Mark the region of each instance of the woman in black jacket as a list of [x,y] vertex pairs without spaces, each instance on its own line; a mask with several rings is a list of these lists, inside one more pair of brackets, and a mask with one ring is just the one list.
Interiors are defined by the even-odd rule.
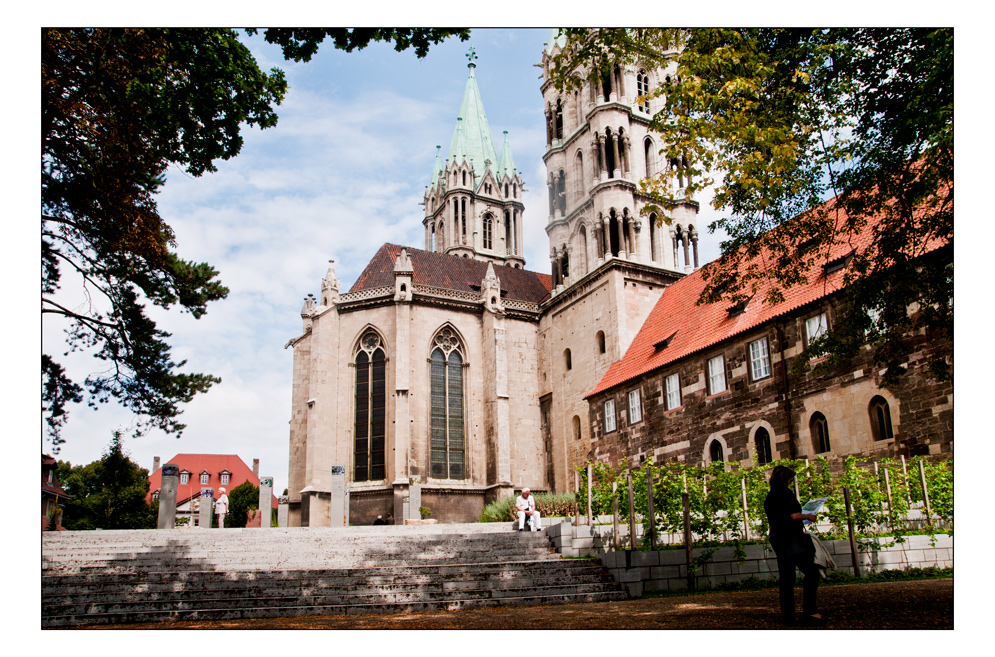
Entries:
[[816,521],[816,515],[802,513],[801,505],[789,487],[796,474],[791,469],[779,465],[773,469],[770,479],[770,490],[763,505],[768,519],[770,542],[777,559],[779,574],[779,594],[782,618],[785,623],[791,625],[795,623],[794,583],[796,566],[804,574],[803,621],[807,624],[823,624],[824,620],[817,610],[816,597],[820,575],[818,567],[814,564],[815,549],[810,538],[803,530],[803,520]]

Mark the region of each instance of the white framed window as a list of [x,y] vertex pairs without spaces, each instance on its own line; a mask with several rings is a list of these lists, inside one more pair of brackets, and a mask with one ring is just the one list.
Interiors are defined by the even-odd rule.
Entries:
[[202,473],[200,477],[200,481],[201,485],[207,485],[209,482],[210,475],[207,473]]
[[817,339],[826,333],[828,329],[828,325],[827,318],[825,313],[821,313],[807,319],[805,324],[807,344],[810,344]]
[[189,473],[182,473],[180,476],[180,484],[183,485],[187,485],[189,482]]
[[221,484],[224,485],[228,485],[230,482],[230,474],[226,473],[222,473],[220,478],[221,480]]
[[605,417],[604,420],[605,432],[612,432],[616,430],[615,409],[614,399],[605,401],[604,408],[604,413]]
[[669,410],[681,406],[681,397],[678,373],[674,373],[666,377],[665,381],[666,409]]
[[641,410],[641,397],[639,389],[628,392],[629,418],[629,424],[632,424],[641,421],[642,417]]
[[763,338],[749,343],[750,366],[751,378],[754,381],[768,377],[771,373],[768,343],[767,338]]
[[708,372],[708,380],[709,394],[712,395],[726,391],[726,380],[724,362],[724,355],[719,355],[708,360],[707,364]]

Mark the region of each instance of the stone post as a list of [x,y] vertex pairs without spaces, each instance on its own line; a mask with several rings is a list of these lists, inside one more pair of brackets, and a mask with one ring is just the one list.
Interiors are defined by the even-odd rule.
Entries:
[[278,498],[278,515],[277,513],[278,525],[281,528],[285,528],[289,526],[289,496],[282,496]]
[[330,520],[330,527],[344,527],[348,525],[347,493],[345,487],[345,465],[332,465],[331,470]]
[[273,477],[261,477],[260,479],[258,507],[261,521],[260,528],[270,528],[272,524],[272,513]]
[[199,518],[199,528],[211,528],[212,524],[212,519],[214,508],[214,492],[213,488],[202,488],[200,493]]
[[629,515],[629,546],[631,551],[637,549],[636,540],[636,525],[634,504],[633,483],[631,470],[627,474],[628,509]]
[[162,470],[158,514],[157,529],[172,529],[175,525],[177,492],[179,472],[178,465],[170,463],[165,465]]
[[409,492],[408,519],[417,520],[421,518],[420,509],[421,505],[421,485],[419,484],[409,485]]

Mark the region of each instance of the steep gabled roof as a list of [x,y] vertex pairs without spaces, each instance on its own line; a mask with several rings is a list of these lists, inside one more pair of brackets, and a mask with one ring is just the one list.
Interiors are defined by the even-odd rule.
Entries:
[[[855,252],[863,252],[871,244],[881,217],[868,219],[861,233],[846,241],[834,244],[825,258],[817,261],[807,273],[807,282],[783,290],[784,301],[771,305],[763,301],[771,285],[760,288],[746,306],[733,309],[728,301],[695,305],[706,284],[700,269],[686,276],[665,289],[622,359],[611,366],[595,389],[586,395],[585,399],[719,344],[735,336],[749,331],[810,303],[837,293],[844,285],[845,267],[824,269],[824,264],[837,262],[848,263],[848,256]],[[922,254],[944,246],[945,240],[932,239],[923,246]],[[745,271],[750,264],[770,260],[770,254],[764,252],[751,262],[741,263],[740,270]],[[823,203],[823,209],[834,208],[835,200]],[[845,211],[840,209],[841,216],[845,218]]]
[[[487,262],[458,256],[427,251],[385,243],[374,256],[353,285],[350,292],[372,289],[394,285],[394,267],[396,259],[402,249],[406,249],[411,261],[413,270],[412,282],[416,286],[427,286],[476,294],[480,292],[481,282],[486,274]],[[548,297],[552,288],[552,279],[550,275],[512,267],[495,266],[495,270],[504,298],[535,303],[539,303]]]

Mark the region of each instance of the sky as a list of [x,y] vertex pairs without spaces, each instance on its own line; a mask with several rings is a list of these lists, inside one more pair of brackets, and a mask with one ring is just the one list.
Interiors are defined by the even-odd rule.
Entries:
[[[524,179],[526,268],[549,273],[548,200],[542,156],[546,145],[538,64],[549,29],[476,29],[467,43],[454,38],[432,48],[424,60],[381,43],[353,53],[339,52],[326,44],[309,63],[286,62],[279,48],[266,43],[260,35],[244,38],[263,71],[278,67],[285,71],[290,88],[278,111],[278,126],[264,130],[243,126],[244,145],[238,157],[218,163],[218,171],[195,178],[174,166],[158,199],[160,213],[175,232],[180,257],[213,265],[230,292],[226,299],[211,303],[201,320],[175,310],[148,310],[171,336],[174,361],[187,360],[183,371],[212,373],[223,381],[185,406],[180,421],[188,426],[179,439],[157,430],[124,443],[133,461],[151,470],[156,455],[163,464],[178,453],[237,454],[248,465],[260,458],[260,475],[273,476],[277,493],[287,486],[293,353],[283,345],[302,333],[301,307],[308,292],[317,295],[331,258],[344,293],[385,241],[424,249],[422,200],[439,144],[448,151],[468,75],[466,54],[471,44],[477,53],[475,74],[496,147],[500,150],[507,129],[514,159]],[[133,418],[116,404],[104,404],[95,411],[80,403],[71,409],[58,458],[79,465],[99,459],[117,428],[127,435]],[[43,331],[45,353],[61,353],[64,336],[56,321],[46,321]],[[95,361],[84,354],[72,354],[64,360],[79,379],[94,370]],[[702,263],[718,254],[718,239],[704,234],[699,244]],[[82,299],[78,286],[66,285],[64,294]]]

